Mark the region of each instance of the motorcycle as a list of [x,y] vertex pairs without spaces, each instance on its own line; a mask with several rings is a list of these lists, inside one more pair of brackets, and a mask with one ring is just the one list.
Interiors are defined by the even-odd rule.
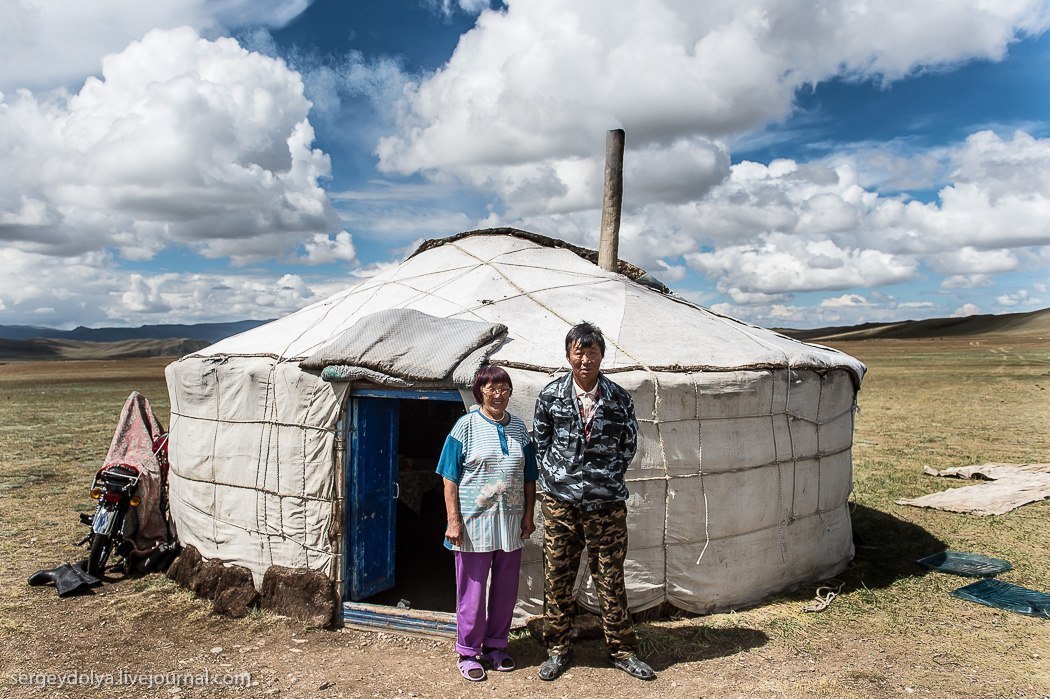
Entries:
[[87,561],[87,572],[93,575],[102,575],[111,554],[114,550],[126,560],[133,546],[133,540],[137,526],[137,508],[141,500],[138,490],[140,475],[138,468],[127,464],[115,464],[99,470],[92,483],[90,496],[99,502],[93,516],[81,514],[81,521],[91,527],[91,533],[79,543],[89,545],[89,555]]

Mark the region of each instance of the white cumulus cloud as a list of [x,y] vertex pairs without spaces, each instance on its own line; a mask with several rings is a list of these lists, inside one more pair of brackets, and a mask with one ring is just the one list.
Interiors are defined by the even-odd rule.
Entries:
[[308,264],[326,264],[337,261],[346,262],[354,262],[356,258],[356,251],[350,234],[344,230],[333,236],[318,234],[304,244],[305,253],[301,259]]
[[986,288],[992,286],[992,281],[990,276],[986,274],[972,274],[968,275],[953,275],[945,278],[940,284],[940,288],[945,289],[959,289]]
[[939,272],[949,275],[986,275],[1012,271],[1016,269],[1020,263],[1016,255],[1011,250],[979,250],[971,246],[967,246],[962,248],[941,253],[935,256],[932,261],[933,265]]
[[953,312],[951,317],[965,317],[982,313],[979,308],[974,304],[968,303],[959,307]]
[[[995,275],[1044,268],[1050,247],[1050,158],[1050,141],[1020,131],[1007,138],[983,131],[954,146],[937,148],[936,157],[951,164],[954,181],[941,189],[941,199],[926,203],[882,194],[861,184],[855,164],[842,156],[806,163],[778,159],[766,164],[743,161],[731,167],[728,177],[694,202],[637,211],[626,233],[625,251],[639,254],[638,263],[647,265],[672,251],[682,253],[691,267],[716,281],[720,290],[739,298],[742,292],[774,295],[786,292],[845,289],[893,284],[931,274],[944,275],[942,289],[987,287]],[[649,245],[632,245],[633,235],[648,239]]]
[[[503,9],[481,11],[476,27],[462,37],[448,64],[408,85],[395,116],[397,126],[376,148],[381,170],[402,175],[421,173],[436,183],[458,182],[495,195],[504,208],[491,211],[479,225],[519,225],[594,247],[600,218],[604,132],[619,126],[627,131],[621,256],[654,269],[683,262],[714,280],[719,291],[740,304],[778,303],[796,292],[879,287],[934,274],[949,277],[943,288],[977,287],[993,275],[1020,270],[1031,264],[1017,249],[1050,245],[1050,230],[1040,223],[1050,217],[1050,141],[1020,131],[1009,137],[981,131],[956,145],[915,152],[898,144],[861,146],[815,162],[731,163],[728,142],[790,115],[797,89],[836,77],[885,82],[975,59],[999,60],[1012,42],[1050,27],[1050,7],[1038,0],[996,4],[939,0],[920,4],[899,0],[802,5],[765,0],[749,3],[694,3],[683,0],[508,1]],[[896,190],[939,187],[933,202],[911,201]]]
[[864,296],[857,294],[845,294],[841,296],[828,298],[821,301],[820,306],[827,308],[846,308],[869,307],[873,306]]
[[1031,307],[1039,306],[1043,303],[1043,299],[1033,295],[1026,289],[1020,289],[1015,291],[1000,295],[996,297],[996,303],[1005,308],[1009,309],[1013,309],[1018,306]]
[[161,2],[138,2],[131,0],[4,0],[0,5],[0,91],[27,88],[33,89],[80,81],[87,75],[97,73],[104,55],[121,51],[128,43],[151,30],[189,26],[204,32],[215,32],[224,27],[240,27],[248,24],[281,27],[310,6],[310,0],[165,0]]
[[140,274],[135,273],[130,275],[127,289],[121,296],[122,305],[125,310],[135,313],[156,313],[171,310],[169,303],[165,300],[160,291],[168,275],[147,279]]
[[[692,253],[684,256],[692,268],[719,279],[720,288],[770,294],[828,289],[847,289],[854,286],[878,286],[914,278],[918,267],[914,261],[903,259],[873,249],[841,248],[830,240],[807,240],[778,233],[761,236],[754,244],[726,246],[711,252]],[[817,259],[819,264],[809,264],[810,259]]]
[[[857,144],[824,159],[733,163],[730,145],[792,115],[797,90],[834,78],[885,82],[975,59],[999,60],[1012,42],[1050,27],[1050,7],[1042,0],[853,1],[804,5],[773,0],[703,3],[686,0],[509,0],[494,11],[487,0],[423,0],[436,12],[477,14],[477,27],[463,35],[449,61],[433,72],[409,76],[395,58],[349,53],[342,60],[291,53],[286,64],[265,27],[280,27],[305,10],[310,0],[182,0],[142,5],[124,1],[19,0],[0,5],[0,247],[9,281],[0,280],[0,298],[7,314],[157,321],[178,311],[185,319],[206,318],[209,308],[247,318],[300,306],[330,287],[306,274],[269,274],[250,267],[268,259],[298,265],[357,264],[359,248],[395,250],[425,237],[490,225],[516,225],[594,247],[598,241],[605,130],[621,126],[628,132],[620,255],[673,282],[701,272],[711,283],[692,297],[733,301],[723,311],[745,311],[753,322],[840,322],[936,311],[928,301],[898,303],[884,287],[929,276],[960,310],[975,308],[965,290],[998,286],[1000,307],[1028,307],[1042,295],[999,284],[998,276],[1047,269],[1050,259],[1050,141],[1027,131],[975,133],[958,143],[915,153],[911,144]],[[332,171],[328,155],[314,145],[314,126],[336,132],[339,146],[374,144],[380,170],[394,179],[330,196],[322,187]],[[144,273],[140,264],[173,246],[234,263],[227,274]],[[222,33],[251,25],[247,49]],[[475,206],[471,215],[449,203],[461,195]],[[908,189],[937,191],[923,201],[911,200]],[[818,299],[806,307],[795,297],[804,293]],[[414,187],[442,196],[404,194]]]
[[6,273],[0,276],[0,297],[5,305],[4,323],[58,326],[139,325],[143,324],[207,322],[280,317],[326,297],[348,285],[345,279],[314,280],[295,275],[273,274],[258,270],[215,272],[169,272],[153,274],[125,270],[108,252],[92,252],[62,258],[0,247],[0,266]]
[[566,3],[555,0],[509,0],[504,11],[483,11],[474,30],[463,36],[448,64],[410,88],[402,107],[401,132],[381,141],[378,151],[382,165],[392,171],[409,172],[543,161],[553,157],[589,155],[594,136],[613,126],[623,126],[636,144],[667,144],[701,135],[715,139],[744,132],[789,114],[796,88],[838,75],[895,79],[919,69],[976,58],[999,58],[1018,33],[1042,31],[1050,19],[1045,3],[1035,0],[991,4],[934,0],[920,4],[899,0],[801,5],[770,0],[746,3],[696,3],[689,0],[594,0]]
[[152,31],[120,52],[104,58],[101,78],[90,77],[77,94],[50,93],[39,96],[25,90],[0,98],[0,168],[7,174],[0,182],[0,239],[23,250],[64,255],[115,247],[128,259],[147,259],[171,243],[184,243],[206,256],[239,255],[246,259],[273,256],[338,229],[338,221],[319,182],[330,174],[329,156],[312,146],[314,138],[301,78],[280,60],[249,52],[232,39],[205,40],[190,28]]

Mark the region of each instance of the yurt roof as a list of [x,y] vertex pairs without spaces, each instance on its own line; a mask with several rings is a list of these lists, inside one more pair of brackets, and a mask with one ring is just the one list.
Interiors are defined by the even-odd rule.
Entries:
[[805,343],[706,309],[670,292],[636,266],[621,261],[618,274],[597,267],[597,253],[536,234],[504,228],[468,232],[426,242],[403,263],[288,316],[227,339],[199,351],[197,355],[271,355],[287,360],[303,359],[366,316],[383,310],[408,308],[439,318],[455,318],[505,324],[509,330],[507,339],[489,358],[490,363],[551,372],[566,367],[563,340],[568,328],[584,319],[602,328],[607,345],[602,371],[611,372],[633,369],[664,371],[691,370],[726,370],[772,367],[823,369],[845,368],[859,381],[866,368],[860,361],[833,349]]

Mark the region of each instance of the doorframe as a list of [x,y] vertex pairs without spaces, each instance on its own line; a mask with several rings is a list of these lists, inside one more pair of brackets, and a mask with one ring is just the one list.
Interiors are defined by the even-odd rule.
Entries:
[[350,601],[347,596],[350,586],[351,566],[350,536],[348,520],[352,505],[350,501],[352,468],[354,455],[352,431],[356,423],[354,411],[356,399],[380,398],[403,400],[433,400],[463,404],[462,393],[456,388],[430,387],[425,389],[393,388],[361,383],[352,385],[345,399],[343,414],[339,422],[339,440],[345,444],[340,465],[340,488],[344,494],[344,504],[338,525],[340,529],[340,559],[341,584],[338,592],[343,608],[343,621],[345,625],[372,629],[381,628],[411,634],[445,638],[455,636],[455,614],[423,610],[405,610],[390,606]]
[[436,400],[448,402],[462,402],[462,396],[459,390],[451,388],[446,389],[438,388],[419,389],[367,386],[351,387],[350,398],[388,398],[414,400]]

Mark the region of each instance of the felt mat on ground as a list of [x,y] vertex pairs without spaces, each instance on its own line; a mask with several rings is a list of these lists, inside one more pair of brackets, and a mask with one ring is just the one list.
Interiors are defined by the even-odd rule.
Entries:
[[945,551],[921,558],[916,562],[924,567],[935,571],[949,573],[971,577],[984,577],[993,576],[1012,569],[1012,564],[1004,560],[973,553]]
[[987,481],[977,485],[955,488],[910,499],[896,500],[897,504],[933,508],[948,511],[987,516],[1003,514],[1023,505],[1050,497],[1050,463],[1018,464],[989,463],[977,466],[956,467],[940,470],[925,467],[924,472],[929,475]]
[[958,598],[971,601],[1005,610],[1050,620],[1050,595],[1008,583],[992,578],[988,578],[952,591],[952,595]]

